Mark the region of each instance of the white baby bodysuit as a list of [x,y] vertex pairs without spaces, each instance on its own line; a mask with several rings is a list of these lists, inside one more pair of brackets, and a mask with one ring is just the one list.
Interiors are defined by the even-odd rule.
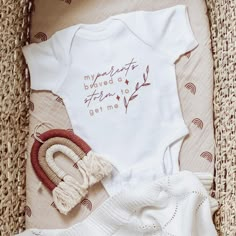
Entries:
[[118,191],[127,183],[131,181],[136,182],[140,180],[153,180],[165,174],[171,174],[178,171],[178,157],[182,141],[188,130],[183,119],[177,89],[175,69],[175,61],[183,54],[195,48],[197,44],[190,25],[186,7],[181,5],[153,12],[141,11],[133,12],[110,17],[101,23],[89,25],[85,24],[78,24],[55,33],[48,41],[37,44],[32,44],[22,49],[29,67],[31,76],[31,88],[37,90],[49,90],[58,95],[63,99],[75,133],[81,137],[97,152],[106,156],[116,168],[112,176],[103,182],[107,190],[111,195]]

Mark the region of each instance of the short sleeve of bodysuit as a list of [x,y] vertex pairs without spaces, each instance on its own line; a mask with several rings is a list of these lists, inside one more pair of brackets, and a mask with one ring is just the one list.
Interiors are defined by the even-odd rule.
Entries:
[[198,45],[191,27],[188,14],[187,7],[183,5],[179,5],[177,6],[161,10],[149,12],[147,11],[141,11],[135,12],[131,14],[127,14],[122,16],[128,27],[142,40],[147,44],[157,50],[162,54],[166,56],[169,61],[174,63],[180,56],[187,52],[192,50]]
[[47,40],[43,42],[39,43],[33,43],[22,48],[28,67],[30,71],[31,88],[37,90],[49,90],[55,93],[57,92],[64,80],[66,75],[69,63],[69,53],[71,37],[73,37],[74,30],[75,26],[70,27],[57,32],[51,37]]

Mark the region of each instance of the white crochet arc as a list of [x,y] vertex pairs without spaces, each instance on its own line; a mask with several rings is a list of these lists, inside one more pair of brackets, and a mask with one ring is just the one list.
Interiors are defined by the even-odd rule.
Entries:
[[88,152],[86,156],[84,156],[82,160],[75,152],[66,146],[64,145],[59,144],[55,144],[50,147],[46,152],[46,160],[49,166],[59,178],[63,179],[67,175],[62,169],[58,167],[54,159],[54,155],[56,152],[60,152],[64,154],[68,157],[77,165],[78,169],[78,170],[81,174],[84,181],[83,185],[87,185],[87,178],[88,180],[88,186],[83,186],[84,188],[90,186],[91,186],[100,181],[106,176],[110,174],[113,168],[111,164],[100,155],[92,151],[92,150]]
[[54,155],[56,152],[60,152],[62,153],[69,158],[75,163],[77,163],[80,159],[80,157],[72,150],[66,146],[64,145],[58,144],[54,144],[49,148],[47,149],[46,154],[46,160],[49,166],[55,173],[59,178],[63,179],[66,174],[62,169],[58,167],[54,159]]

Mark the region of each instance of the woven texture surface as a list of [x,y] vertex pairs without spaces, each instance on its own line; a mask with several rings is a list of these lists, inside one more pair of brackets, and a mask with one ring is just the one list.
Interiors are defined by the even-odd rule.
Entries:
[[[25,64],[21,53],[20,46],[24,45],[27,39],[28,5],[28,1],[0,0],[0,99],[0,145],[0,235],[8,236],[11,233],[21,231],[24,227],[25,182],[25,160],[24,156],[25,148],[25,142],[28,131],[28,94],[29,90],[25,80]],[[236,0],[207,0],[211,24],[215,71],[214,109],[215,113],[216,155],[216,165],[215,173],[216,177],[215,192],[216,198],[220,200],[221,207],[215,217],[216,225],[220,235],[235,235],[236,229],[236,150],[236,124],[235,120],[236,116],[236,50],[235,46],[236,38]]]
[[220,209],[215,217],[216,226],[220,235],[225,236],[236,236],[236,43],[236,0],[207,0],[209,10],[209,14],[211,23],[213,50],[215,73],[214,100],[214,113],[215,119],[214,123],[215,127],[216,152],[215,169],[215,197],[220,201]]
[[21,52],[21,48],[26,42],[28,38],[27,28],[29,13],[28,15],[29,4],[28,0],[0,0],[0,236],[7,236],[17,232],[24,228],[25,217],[24,216],[25,194],[25,142],[28,132],[28,88],[26,77],[26,66]]

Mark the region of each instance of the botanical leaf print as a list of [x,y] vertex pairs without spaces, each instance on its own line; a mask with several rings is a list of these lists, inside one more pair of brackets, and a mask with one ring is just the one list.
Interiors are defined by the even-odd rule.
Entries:
[[130,99],[130,101],[136,98],[138,95],[133,95]]
[[146,83],[141,86],[146,86],[150,85],[150,83]]
[[124,99],[124,105],[126,108],[127,110],[128,104],[125,96]]
[[149,71],[149,64],[146,68],[146,73],[143,73],[143,83],[140,85],[138,81],[137,84],[136,84],[134,92],[132,93],[128,100],[127,99],[124,95],[124,105],[126,109],[126,113],[127,113],[128,107],[130,102],[133,100],[138,96],[137,92],[143,87],[145,87],[151,85],[151,83],[146,83],[147,79],[148,79]]

